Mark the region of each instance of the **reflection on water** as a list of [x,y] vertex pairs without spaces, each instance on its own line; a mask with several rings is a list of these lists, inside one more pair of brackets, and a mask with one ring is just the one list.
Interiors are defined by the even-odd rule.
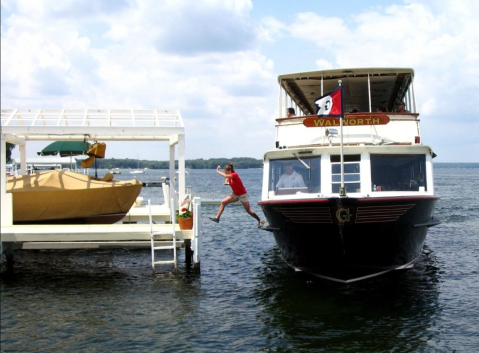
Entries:
[[[62,251],[18,252],[15,274],[2,277],[2,351],[23,352],[27,341],[33,351],[138,351],[144,351],[149,347],[157,347],[160,337],[169,343],[168,335],[172,336],[171,342],[177,341],[177,325],[182,322],[186,323],[198,309],[200,290],[199,275],[189,272],[184,263],[180,263],[179,276],[166,271],[156,276],[151,276],[151,269],[145,266],[150,260],[149,250],[68,250]],[[173,343],[177,349],[188,348],[187,342]]]
[[439,280],[438,273],[433,254],[424,257],[415,269],[405,272],[396,272],[389,276],[347,286],[323,281],[305,273],[294,273],[283,264],[278,250],[265,253],[262,259],[264,266],[258,269],[259,283],[255,296],[262,310],[258,317],[264,325],[263,334],[267,339],[269,348],[278,347],[278,351],[287,351],[292,346],[297,351],[347,351],[360,352],[383,351],[420,351],[431,336],[428,329],[441,314],[441,309],[438,303],[437,284]]

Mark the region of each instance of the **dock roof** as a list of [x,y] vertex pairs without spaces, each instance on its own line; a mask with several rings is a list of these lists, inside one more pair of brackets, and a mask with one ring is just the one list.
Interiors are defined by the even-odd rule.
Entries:
[[179,135],[184,135],[184,124],[180,112],[176,110],[161,110],[95,109],[1,109],[1,122],[2,132],[7,142],[16,143],[23,143],[27,140],[34,141],[82,140],[117,141],[166,141],[170,142],[177,141]]

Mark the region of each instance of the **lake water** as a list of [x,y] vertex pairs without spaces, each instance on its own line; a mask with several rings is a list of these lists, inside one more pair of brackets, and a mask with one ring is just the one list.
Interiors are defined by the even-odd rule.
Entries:
[[[217,206],[202,206],[203,250],[200,275],[192,271],[184,264],[184,250],[179,251],[179,270],[177,275],[172,274],[172,266],[159,267],[157,276],[151,275],[149,250],[98,250],[32,251],[16,252],[15,275],[0,277],[1,303],[1,352],[12,352],[318,352],[470,352],[479,350],[479,244],[479,196],[477,192],[479,169],[439,169],[435,169],[436,191],[442,198],[437,205],[435,214],[444,223],[429,230],[423,257],[414,269],[352,285],[332,284],[292,270],[282,260],[271,233],[258,230],[254,219],[247,215],[241,206],[228,206],[218,225],[207,219],[216,213]],[[186,180],[197,196],[223,197],[230,191],[214,170],[190,170]],[[249,192],[254,211],[264,217],[257,203],[260,197],[262,170],[237,170]],[[142,196],[157,203],[162,201],[161,188],[143,188]],[[136,176],[141,180],[157,180],[167,172],[150,170],[144,175]],[[123,171],[116,179],[128,179],[132,176]]]

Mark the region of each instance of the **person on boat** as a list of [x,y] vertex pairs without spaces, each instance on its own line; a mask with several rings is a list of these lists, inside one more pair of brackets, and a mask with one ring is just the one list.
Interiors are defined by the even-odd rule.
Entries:
[[303,178],[301,174],[295,171],[292,164],[290,163],[286,163],[283,168],[284,172],[281,176],[277,184],[276,185],[276,189],[283,188],[291,188],[304,187],[306,186]]
[[425,186],[424,175],[423,173],[418,173],[417,178],[416,180],[411,180],[410,183],[410,189],[415,191],[419,190],[419,187],[423,187]]
[[397,108],[396,112],[399,113],[405,113],[408,111],[405,108],[405,103],[402,101],[397,104]]
[[221,204],[215,217],[209,217],[214,222],[219,223],[220,219],[225,207],[229,204],[235,202],[239,200],[242,204],[246,212],[258,221],[258,228],[264,227],[264,221],[259,218],[259,217],[250,207],[248,196],[247,192],[238,174],[234,170],[234,166],[232,163],[224,167],[224,173],[220,171],[220,166],[217,167],[217,173],[228,180],[228,184],[232,189],[232,193],[222,200]]
[[287,109],[287,117],[290,118],[294,117],[296,116],[295,111],[295,109],[291,107]]
[[418,187],[423,187],[425,186],[424,175],[423,173],[419,173],[418,176],[418,178],[417,183]]

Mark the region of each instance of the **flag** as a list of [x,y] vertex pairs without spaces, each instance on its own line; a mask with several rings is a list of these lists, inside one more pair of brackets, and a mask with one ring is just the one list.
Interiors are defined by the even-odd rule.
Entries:
[[190,200],[190,196],[189,194],[187,195],[186,196],[184,200],[181,204],[181,206],[183,206],[189,204]]
[[342,87],[340,86],[331,92],[327,94],[316,99],[315,102],[318,108],[316,114],[317,116],[342,117]]

